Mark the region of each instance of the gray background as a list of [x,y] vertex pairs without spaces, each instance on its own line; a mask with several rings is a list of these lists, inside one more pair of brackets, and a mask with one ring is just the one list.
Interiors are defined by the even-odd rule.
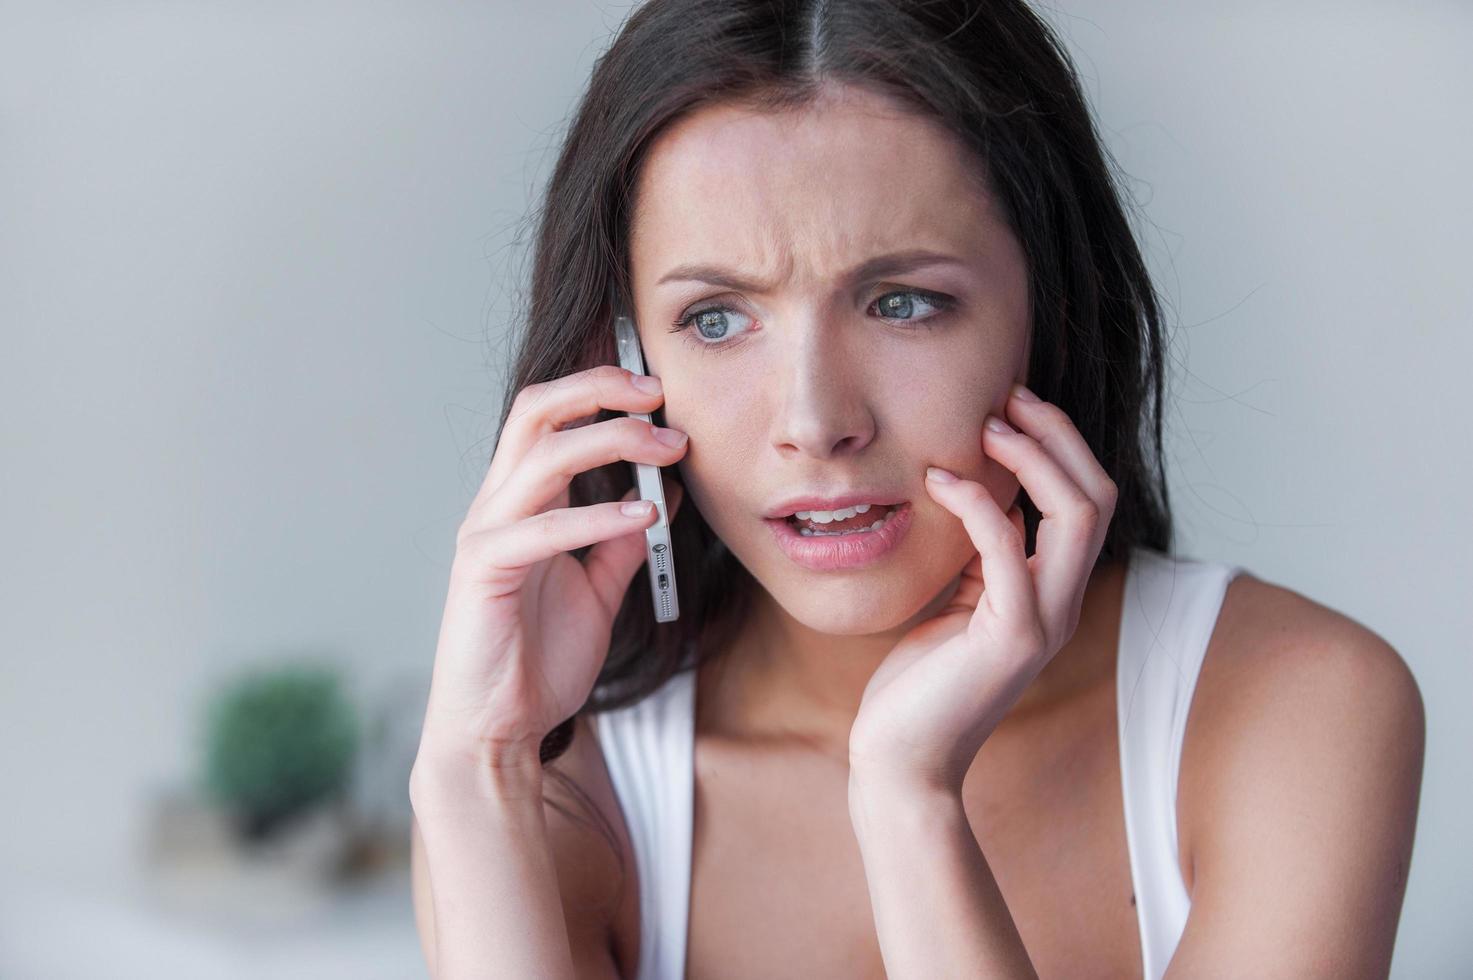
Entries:
[[[5,668],[0,691],[0,766],[7,788],[0,845],[0,974],[127,974],[231,975],[243,947],[129,913],[149,800],[197,765],[199,705],[213,684],[241,664],[319,652],[350,666],[362,702],[394,709],[399,740],[379,765],[395,807],[427,685],[455,529],[483,473],[496,423],[502,335],[526,262],[519,224],[543,181],[573,102],[628,5],[603,2],[0,3],[0,578]],[[1473,11],[1458,3],[1184,3],[1074,0],[1045,8],[1074,51],[1106,136],[1145,212],[1139,228],[1174,321],[1169,469],[1185,554],[1232,560],[1352,616],[1392,642],[1416,671],[1428,709],[1428,754],[1416,846],[1393,972],[1408,979],[1472,975],[1473,852],[1466,844],[1473,720],[1468,649],[1470,414],[1465,407],[1473,299],[1470,169]],[[363,922],[280,951],[271,975],[404,976],[420,968],[406,892],[398,885]]]

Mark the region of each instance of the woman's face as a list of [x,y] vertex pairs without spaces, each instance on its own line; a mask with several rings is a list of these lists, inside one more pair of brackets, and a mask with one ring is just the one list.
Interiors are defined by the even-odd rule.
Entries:
[[[924,487],[925,467],[934,464],[985,484],[1005,510],[1019,489],[1013,474],[981,453],[982,422],[989,411],[1001,415],[1013,380],[1024,380],[1029,334],[1026,258],[999,210],[982,195],[963,149],[945,129],[869,92],[844,88],[842,97],[801,112],[773,114],[722,106],[704,108],[663,133],[643,165],[632,227],[631,256],[635,308],[647,370],[663,379],[665,423],[691,436],[679,470],[690,500],[745,567],[792,617],[819,632],[857,635],[896,629],[948,588],[975,550],[960,520],[931,499]],[[811,571],[786,557],[763,518],[779,501],[809,492],[827,496],[855,489],[874,490],[880,500],[909,500],[912,524],[898,546],[874,564],[838,571]],[[924,251],[936,257],[902,268],[860,269],[883,256]],[[671,333],[676,321],[694,314],[683,331]],[[717,282],[717,269],[740,284]]]

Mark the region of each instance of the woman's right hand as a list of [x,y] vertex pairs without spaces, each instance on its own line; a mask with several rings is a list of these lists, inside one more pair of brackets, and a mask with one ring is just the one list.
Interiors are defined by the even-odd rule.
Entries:
[[[502,431],[486,477],[459,528],[419,752],[473,753],[497,766],[535,767],[542,738],[585,704],[609,649],[613,619],[635,573],[646,560],[644,530],[656,522],[655,507],[641,517],[621,513],[622,504],[636,499],[637,486],[619,500],[570,509],[568,488],[574,475],[619,460],[669,466],[685,456],[686,444],[672,447],[656,438],[657,427],[626,415],[570,429],[562,426],[605,410],[651,413],[663,402],[663,394],[643,392],[632,383],[637,376],[617,365],[603,365],[520,390]],[[673,520],[683,496],[678,484],[667,485],[669,517]],[[566,552],[594,544],[583,563]]]

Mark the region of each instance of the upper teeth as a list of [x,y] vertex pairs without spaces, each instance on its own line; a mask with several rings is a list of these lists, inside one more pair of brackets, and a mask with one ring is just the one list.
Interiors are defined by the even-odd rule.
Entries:
[[811,520],[816,523],[822,524],[845,520],[866,513],[874,504],[864,503],[848,508],[830,511],[815,510],[811,511],[797,511],[793,516],[799,520]]

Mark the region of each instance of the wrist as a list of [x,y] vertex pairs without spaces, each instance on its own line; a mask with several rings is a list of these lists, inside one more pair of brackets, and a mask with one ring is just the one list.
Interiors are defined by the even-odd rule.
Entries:
[[956,777],[936,769],[918,770],[873,757],[863,757],[851,751],[848,770],[848,785],[851,798],[860,793],[878,796],[893,795],[908,798],[959,797],[963,773]]
[[543,772],[537,747],[515,749],[478,743],[460,743],[449,745],[437,742],[422,742],[410,772],[409,792],[412,805],[442,805],[459,801],[486,800],[501,801],[541,797]]
[[922,824],[964,812],[961,794],[939,783],[882,771],[869,771],[850,766],[848,800],[852,824],[862,838],[866,829],[872,827],[892,828],[898,825]]

